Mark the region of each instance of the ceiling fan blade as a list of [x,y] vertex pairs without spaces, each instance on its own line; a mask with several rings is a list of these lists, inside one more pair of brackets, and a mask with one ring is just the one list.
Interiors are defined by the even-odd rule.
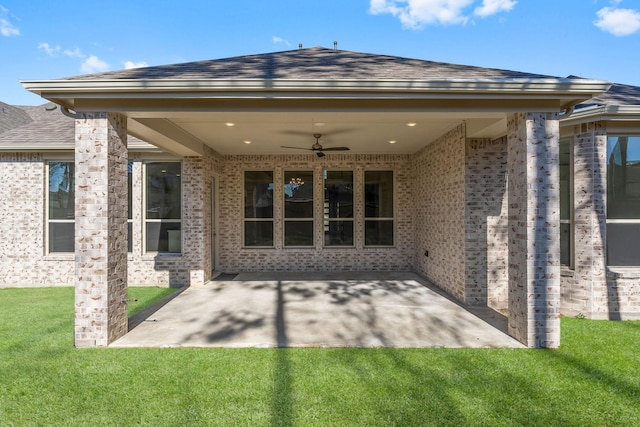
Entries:
[[321,150],[319,151],[346,151],[351,150],[347,147],[327,147],[329,148],[324,148]]
[[312,149],[300,147],[284,146],[280,146],[281,148],[292,149],[298,149],[302,150],[315,151]]

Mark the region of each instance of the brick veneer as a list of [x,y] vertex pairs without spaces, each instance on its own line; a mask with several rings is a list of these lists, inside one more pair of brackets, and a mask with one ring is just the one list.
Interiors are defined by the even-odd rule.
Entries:
[[465,218],[466,284],[464,302],[474,305],[486,305],[497,310],[508,308],[508,257],[507,184],[507,137],[494,140],[488,139],[467,139],[465,158],[465,199],[466,213]]
[[[227,272],[254,271],[386,271],[410,270],[413,264],[414,231],[411,212],[413,204],[411,194],[409,157],[390,155],[328,155],[321,159],[313,155],[282,156],[278,155],[257,156],[226,156],[219,184],[219,224],[218,231],[220,238],[219,270]],[[283,201],[283,174],[285,170],[314,170],[315,218],[323,218],[323,173],[325,169],[354,170],[354,220],[355,246],[348,248],[323,248],[323,229],[316,220],[314,248],[284,248],[283,243],[283,223],[282,219]],[[376,248],[363,248],[363,172],[368,169],[395,171],[396,243],[394,247]],[[274,170],[274,249],[243,248],[242,235],[243,174],[244,170]]]
[[[0,287],[8,287],[73,286],[73,256],[45,256],[44,234],[46,213],[44,203],[46,176],[45,156],[41,153],[0,153],[0,177],[3,183],[0,187],[0,238]],[[74,160],[71,153],[67,159]]]
[[75,344],[79,347],[105,346],[126,333],[127,329],[127,170],[128,155],[126,144],[126,119],[123,115],[103,113],[85,113],[84,118],[76,120],[76,138],[75,161],[76,169],[75,238]]
[[558,140],[559,130],[557,114],[519,113],[508,115],[508,163],[509,289],[509,334],[529,346],[540,347],[558,347],[560,340],[560,286],[559,205],[559,155]]
[[562,274],[562,312],[568,315],[582,314],[592,319],[640,319],[640,273],[636,270],[609,271],[606,266],[606,181],[607,129],[602,121],[574,126],[573,131],[573,223],[574,237],[573,268],[564,267]]
[[412,157],[413,185],[415,205],[415,230],[416,240],[415,244],[416,258],[414,269],[434,283],[461,301],[465,298],[465,160],[465,142],[466,128],[464,124],[455,128],[421,150]]

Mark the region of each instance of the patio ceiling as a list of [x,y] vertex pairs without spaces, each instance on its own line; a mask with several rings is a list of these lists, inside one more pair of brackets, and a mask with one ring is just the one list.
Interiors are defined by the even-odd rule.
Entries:
[[[408,154],[416,152],[428,143],[465,120],[467,125],[469,137],[496,137],[506,133],[506,122],[504,113],[489,113],[477,114],[472,117],[465,113],[407,112],[246,112],[202,113],[176,113],[159,116],[140,113],[129,113],[129,131],[141,139],[154,142],[163,148],[178,154],[186,154],[184,148],[191,146],[195,152],[199,143],[205,144],[223,155],[244,154],[304,154],[310,151],[285,148],[280,146],[298,147],[308,149],[315,141],[314,134],[321,134],[320,143],[326,148],[341,146],[350,147],[350,154]],[[182,141],[182,147],[175,141]]]

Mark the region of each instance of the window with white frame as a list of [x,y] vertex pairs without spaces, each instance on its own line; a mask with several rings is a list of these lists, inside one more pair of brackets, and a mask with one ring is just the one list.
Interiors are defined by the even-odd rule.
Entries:
[[606,233],[607,245],[607,262],[609,266],[634,267],[640,267],[640,203],[640,136],[609,136],[607,142],[607,228]]
[[394,246],[394,176],[393,171],[365,171],[364,176],[364,212],[365,220],[364,239],[365,246]]
[[181,162],[150,162],[145,164],[145,247],[147,252],[157,252],[182,253],[181,223],[182,203],[181,174]]
[[301,247],[314,245],[314,180],[313,171],[284,171],[284,246],[294,246]]
[[324,203],[323,207],[324,213],[324,246],[354,246],[354,205],[353,190],[354,176],[353,171],[335,170],[324,170]]
[[243,187],[244,189],[244,216],[243,221],[244,225],[243,234],[244,247],[274,247],[273,194],[274,185],[273,182],[273,171],[245,171]]
[[573,238],[572,215],[572,170],[571,139],[565,139],[560,141],[559,145],[560,189],[560,260],[562,265],[571,266],[572,262],[572,244]]
[[52,161],[47,163],[48,181],[47,202],[48,208],[46,237],[47,235],[47,249],[49,253],[66,253],[74,252],[75,208],[74,161]]

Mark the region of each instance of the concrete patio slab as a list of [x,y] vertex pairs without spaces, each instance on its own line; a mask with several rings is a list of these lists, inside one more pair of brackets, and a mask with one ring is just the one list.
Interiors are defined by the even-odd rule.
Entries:
[[468,310],[448,298],[415,274],[402,272],[384,273],[245,273],[234,277],[224,276],[201,287],[187,289],[143,320],[126,335],[113,343],[110,347],[511,347],[520,348],[524,346],[506,334],[506,321],[500,314],[488,309]]

